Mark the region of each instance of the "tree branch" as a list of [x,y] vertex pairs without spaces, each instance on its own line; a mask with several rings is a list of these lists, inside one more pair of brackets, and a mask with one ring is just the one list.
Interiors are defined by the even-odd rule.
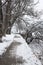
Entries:
[[39,3],[39,0],[35,3],[30,5],[30,6],[34,5],[34,6]]

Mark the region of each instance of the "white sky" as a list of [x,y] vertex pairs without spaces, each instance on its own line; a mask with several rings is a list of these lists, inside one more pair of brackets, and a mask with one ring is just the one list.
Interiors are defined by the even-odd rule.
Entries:
[[[38,3],[36,7],[35,5],[35,10],[43,10],[43,0],[39,0],[39,1],[39,5]],[[38,1],[38,0],[34,1],[36,0],[33,1],[36,2]]]

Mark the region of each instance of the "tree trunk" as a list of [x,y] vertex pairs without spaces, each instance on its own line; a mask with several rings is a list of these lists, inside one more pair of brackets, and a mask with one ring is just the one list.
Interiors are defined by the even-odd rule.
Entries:
[[4,30],[4,34],[8,33],[6,32],[10,33],[10,29],[9,31],[11,23],[10,21],[11,17],[11,6],[10,8],[11,4],[11,0],[7,0],[8,2],[8,4],[6,6],[6,13],[4,25],[5,25]]
[[1,8],[2,3],[1,0],[0,1],[0,42],[3,40],[1,39],[3,34],[3,18],[2,7]]

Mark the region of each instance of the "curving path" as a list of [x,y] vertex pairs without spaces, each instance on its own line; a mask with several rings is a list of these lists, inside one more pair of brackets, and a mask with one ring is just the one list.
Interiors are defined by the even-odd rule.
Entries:
[[0,64],[3,65],[41,65],[41,63],[38,58],[34,55],[31,49],[27,44],[23,38],[19,35],[15,35],[14,40],[11,45],[6,52],[4,56],[0,61]]

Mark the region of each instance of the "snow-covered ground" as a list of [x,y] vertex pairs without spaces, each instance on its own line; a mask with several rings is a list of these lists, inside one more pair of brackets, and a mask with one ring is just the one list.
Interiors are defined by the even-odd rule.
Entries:
[[[9,34],[11,35],[7,35],[4,37],[3,35],[2,40],[3,42],[0,43],[0,55],[1,55],[6,52],[8,48],[12,43],[14,39],[15,36],[15,38],[18,37],[16,38],[20,37],[20,38],[22,37],[18,34]],[[17,38],[16,40],[18,40]],[[21,41],[22,43],[22,40]]]
[[[41,65],[41,63],[38,58],[37,58],[32,51],[31,48],[27,45],[26,41],[22,38],[22,36],[19,34],[18,33],[25,33],[26,28],[25,28],[26,26],[24,26],[25,24],[24,25],[17,25],[17,23],[14,24],[11,30],[11,34],[10,35],[7,35],[5,37],[2,37],[2,40],[4,42],[0,43],[0,55],[1,55],[7,51],[8,47],[12,44],[13,41],[15,41],[21,44],[20,45],[19,44],[16,51],[16,56],[17,56],[17,58],[21,56],[23,59],[27,61],[25,63],[23,63],[23,65]],[[32,24],[33,22],[31,21]],[[20,22],[20,24],[22,23]],[[20,27],[21,26],[21,28]],[[23,27],[23,28],[22,27]],[[22,29],[21,29],[22,28]]]
[[13,41],[15,41],[19,43],[21,44],[17,46],[16,55],[17,57],[16,58],[22,57],[26,62],[22,64],[25,65],[41,65],[41,63],[38,58],[34,55],[31,49],[27,44],[25,40],[23,39],[21,35],[17,34],[12,34],[10,35],[5,35],[7,36],[2,38],[3,42],[4,43],[0,43],[0,54],[1,56],[4,52],[5,54],[5,52],[10,45],[11,45]]
[[7,35],[4,37],[3,35],[2,40],[4,42],[0,43],[0,55],[1,55],[6,52],[7,48],[10,46],[13,41],[14,35],[12,33],[11,35]]
[[[16,58],[22,57],[26,62],[22,64],[25,65],[41,65],[40,61],[38,59],[33,53],[31,49],[27,44],[23,38],[20,39],[19,37],[18,39],[16,38],[13,39],[21,44],[17,47],[16,55],[18,56]],[[19,42],[19,40],[20,40],[20,41]]]
[[34,39],[31,43],[30,45],[29,43],[29,47],[32,49],[33,53],[38,57],[36,58],[39,58],[42,64],[43,65],[43,41],[41,40],[39,40],[39,44],[38,45],[38,40],[36,40]]

